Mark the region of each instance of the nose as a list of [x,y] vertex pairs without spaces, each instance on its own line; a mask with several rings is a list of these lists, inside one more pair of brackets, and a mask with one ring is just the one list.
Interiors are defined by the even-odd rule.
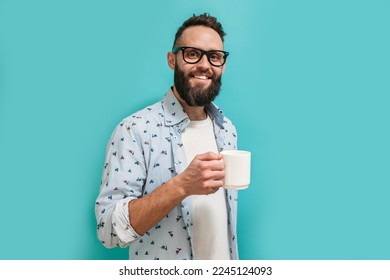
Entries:
[[211,66],[211,64],[210,64],[206,55],[207,54],[204,54],[201,59],[197,64],[197,67],[200,68],[205,69],[209,69]]

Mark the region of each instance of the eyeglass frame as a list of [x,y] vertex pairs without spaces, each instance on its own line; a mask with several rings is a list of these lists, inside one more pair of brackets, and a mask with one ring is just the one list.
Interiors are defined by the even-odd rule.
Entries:
[[[183,59],[186,63],[191,64],[195,64],[199,63],[205,54],[207,58],[209,63],[215,67],[219,67],[223,66],[226,62],[229,52],[221,50],[212,50],[206,51],[195,47],[183,46],[179,46],[181,47],[176,47],[172,49],[172,53],[176,54],[177,52],[181,50],[183,55]],[[189,48],[194,49],[200,51],[201,53],[201,54],[198,61],[194,62],[188,62],[184,57],[184,51]],[[210,53],[214,52],[216,51],[221,52],[224,54],[223,57],[224,60],[222,64],[220,65],[215,65],[210,59]]]

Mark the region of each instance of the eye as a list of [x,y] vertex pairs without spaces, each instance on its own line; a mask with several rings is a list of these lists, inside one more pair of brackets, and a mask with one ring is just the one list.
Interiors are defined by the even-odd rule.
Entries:
[[223,57],[222,53],[218,52],[211,52],[209,55],[210,60],[215,61],[221,61],[222,57]]
[[187,58],[192,59],[196,59],[200,57],[200,52],[196,50],[192,49],[187,49],[185,54]]

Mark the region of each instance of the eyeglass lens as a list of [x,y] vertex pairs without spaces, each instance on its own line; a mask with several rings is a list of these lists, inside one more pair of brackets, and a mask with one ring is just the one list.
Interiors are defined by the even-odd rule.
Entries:
[[221,51],[202,51],[198,49],[191,48],[187,48],[183,50],[183,54],[184,60],[188,63],[196,63],[200,61],[204,53],[208,57],[209,61],[212,65],[219,66],[223,65],[225,60],[225,54]]

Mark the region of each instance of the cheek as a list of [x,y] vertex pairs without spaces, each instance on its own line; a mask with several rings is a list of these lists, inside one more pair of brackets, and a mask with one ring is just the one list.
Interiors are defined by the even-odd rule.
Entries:
[[185,76],[187,77],[191,77],[192,75],[196,70],[195,68],[194,70],[194,68],[190,66],[191,67],[184,67],[181,69]]
[[211,70],[216,77],[220,76],[222,75],[224,71],[224,67],[216,67],[212,66],[211,69]]
[[188,64],[183,62],[184,61],[178,61],[177,59],[176,64],[176,68],[186,74],[187,73],[188,73],[191,68],[192,67]]
[[218,75],[222,75],[224,72],[225,67],[223,65],[222,67],[218,67],[217,71]]
[[213,73],[214,75],[213,80],[215,80],[222,76],[223,72],[223,69],[219,68],[217,69],[213,69]]

